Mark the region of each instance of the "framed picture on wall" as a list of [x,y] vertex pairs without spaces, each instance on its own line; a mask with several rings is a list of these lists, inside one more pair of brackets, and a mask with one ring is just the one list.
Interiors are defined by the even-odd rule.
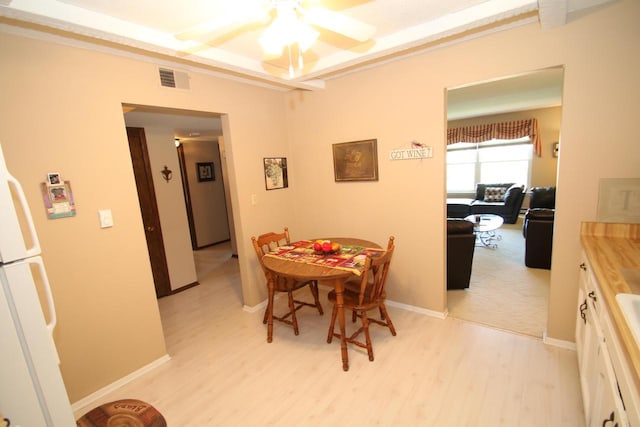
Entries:
[[345,181],[378,181],[377,143],[376,139],[367,140],[341,143],[333,144],[333,151],[334,173],[336,182]]
[[263,161],[265,184],[267,190],[287,188],[288,186],[287,159],[285,158],[264,158]]
[[198,182],[215,181],[215,177],[214,166],[213,162],[197,162],[197,170]]

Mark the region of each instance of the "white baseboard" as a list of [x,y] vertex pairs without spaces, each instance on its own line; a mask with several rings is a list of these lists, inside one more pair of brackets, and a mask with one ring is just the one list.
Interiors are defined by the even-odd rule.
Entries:
[[389,300],[386,300],[385,303],[386,305],[425,315],[427,316],[434,317],[440,319],[445,319],[449,313],[447,311],[443,312],[440,312],[410,305]]
[[[448,311],[440,312],[426,309],[406,304],[393,301],[387,299],[385,302],[388,306],[392,306],[398,308],[417,313],[440,319],[445,319],[448,315]],[[266,308],[267,300],[266,300],[254,306],[250,306],[244,305],[243,310],[250,313],[253,313]],[[329,286],[323,285],[318,285],[329,290],[334,288]],[[276,299],[282,295],[276,293],[275,297]]]
[[[254,313],[261,310],[266,308],[267,304],[267,300],[264,301],[254,306],[243,305],[243,311],[251,313]],[[278,296],[277,296],[273,299],[277,299]]]
[[171,360],[171,358],[167,353],[165,355],[120,379],[73,403],[72,406],[74,413],[79,410],[90,405],[100,399],[104,396],[117,389],[163,364]]
[[545,344],[573,351],[577,351],[576,343],[574,342],[549,338],[547,335],[546,329],[543,334],[543,341]]

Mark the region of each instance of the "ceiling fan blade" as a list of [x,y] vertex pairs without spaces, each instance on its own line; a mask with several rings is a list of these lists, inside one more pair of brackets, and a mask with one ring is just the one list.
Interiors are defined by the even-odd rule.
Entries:
[[238,9],[220,16],[213,20],[197,25],[179,33],[175,34],[176,39],[184,41],[189,40],[207,39],[211,40],[245,26],[258,23],[267,22],[271,18],[268,7],[262,8],[250,8]]
[[375,27],[347,16],[343,14],[334,12],[322,7],[312,7],[304,12],[304,17],[309,23],[329,30],[361,42],[364,42],[372,38],[376,31]]

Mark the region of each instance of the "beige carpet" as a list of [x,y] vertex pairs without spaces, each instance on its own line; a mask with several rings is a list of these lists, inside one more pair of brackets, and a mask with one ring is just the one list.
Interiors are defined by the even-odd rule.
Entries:
[[447,291],[449,315],[455,318],[476,322],[504,330],[537,337],[542,337],[546,327],[548,303],[550,270],[527,268],[524,264],[524,239],[522,235],[522,218],[515,224],[506,224],[497,231],[501,238],[496,249],[476,247],[474,257],[470,287],[464,290]]

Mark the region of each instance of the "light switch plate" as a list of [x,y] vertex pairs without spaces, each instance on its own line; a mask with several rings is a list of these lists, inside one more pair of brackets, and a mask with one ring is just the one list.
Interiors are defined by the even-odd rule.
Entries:
[[100,225],[101,228],[106,228],[111,227],[113,226],[113,222],[112,213],[110,209],[105,209],[107,210],[98,210]]

